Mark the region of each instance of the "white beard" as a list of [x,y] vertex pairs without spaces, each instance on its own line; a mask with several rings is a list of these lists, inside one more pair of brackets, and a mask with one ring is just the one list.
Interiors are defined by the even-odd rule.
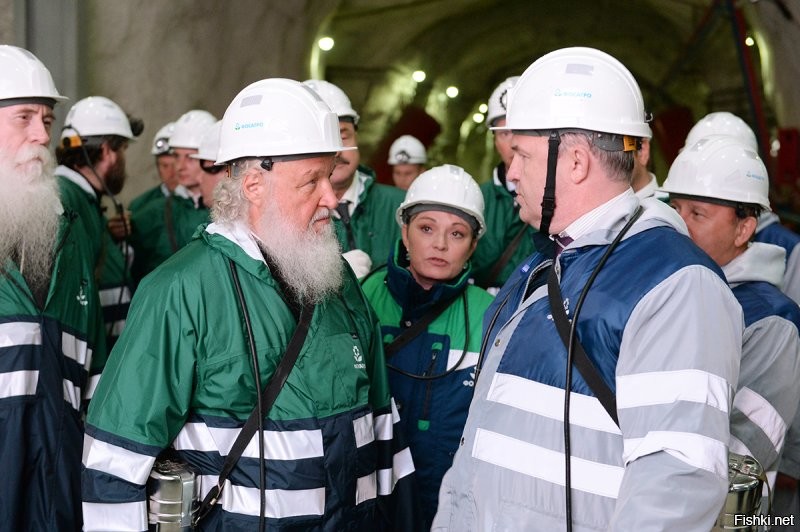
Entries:
[[52,158],[44,146],[27,146],[14,155],[0,148],[0,188],[3,192],[0,196],[0,265],[4,265],[9,258],[15,257],[20,270],[34,293],[47,288],[50,280],[54,246],[59,226],[59,217],[62,209],[56,180],[53,174]]
[[343,280],[343,270],[340,247],[334,232],[332,224],[328,223],[321,232],[317,233],[313,227],[314,221],[330,216],[329,210],[323,208],[316,212],[307,230],[299,231],[293,227],[275,206],[271,204],[265,210],[257,224],[254,231],[266,253],[275,264],[281,276],[293,291],[301,304],[321,302],[341,288]]

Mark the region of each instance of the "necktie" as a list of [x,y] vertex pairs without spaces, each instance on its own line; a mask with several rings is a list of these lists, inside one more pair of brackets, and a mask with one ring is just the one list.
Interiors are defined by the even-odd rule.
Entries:
[[340,202],[339,202],[335,210],[336,210],[340,218],[345,225],[345,226],[349,226],[350,220],[349,207],[350,201],[345,200]]
[[357,249],[354,235],[351,224],[350,225],[351,217],[349,211],[349,207],[350,201],[346,200],[339,202],[335,210],[338,214],[344,226],[346,232],[348,248],[346,251]]
[[556,245],[556,256],[560,254],[569,244],[573,242],[572,238],[568,236],[558,236],[554,238]]

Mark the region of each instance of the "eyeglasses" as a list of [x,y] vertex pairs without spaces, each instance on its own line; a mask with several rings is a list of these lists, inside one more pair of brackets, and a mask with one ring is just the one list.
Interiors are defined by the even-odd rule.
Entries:
[[202,170],[207,173],[212,174],[216,174],[221,172],[226,169],[226,165],[215,165],[214,162],[206,160],[200,160],[200,165]]

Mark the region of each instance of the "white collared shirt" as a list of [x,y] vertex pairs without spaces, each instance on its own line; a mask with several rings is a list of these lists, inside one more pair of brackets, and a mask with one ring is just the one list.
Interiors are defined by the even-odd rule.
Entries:
[[598,221],[613,211],[618,205],[628,203],[628,199],[635,196],[632,188],[628,188],[627,190],[583,215],[567,226],[558,236],[561,237],[569,237],[576,240],[596,228]]
[[348,188],[339,200],[339,202],[348,201],[348,211],[351,216],[358,204],[360,196],[364,189],[364,178],[360,172],[356,170],[353,180]]

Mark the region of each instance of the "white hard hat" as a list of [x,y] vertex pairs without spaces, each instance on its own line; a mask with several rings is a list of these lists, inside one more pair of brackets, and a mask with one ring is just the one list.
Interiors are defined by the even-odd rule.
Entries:
[[520,76],[512,76],[500,83],[490,96],[488,103],[488,110],[486,118],[486,122],[487,126],[493,126],[495,120],[502,118],[506,116],[509,92],[517,81],[519,80]]
[[169,141],[175,126],[175,122],[169,122],[158,130],[158,131],[154,137],[151,152],[152,155],[163,155],[169,153],[170,149]]
[[62,101],[68,99],[59,94],[55,86],[50,72],[38,58],[28,50],[10,45],[0,45],[0,85],[0,100],[11,100],[36,98],[51,99],[57,101]]
[[329,107],[336,113],[339,118],[352,118],[354,124],[357,125],[360,118],[358,114],[353,108],[349,99],[342,89],[334,84],[324,80],[310,79],[302,82],[316,92]]
[[770,205],[768,197],[769,185],[766,167],[754,149],[735,137],[720,135],[711,135],[702,139],[681,151],[670,168],[668,176],[660,190],[672,194],[709,198],[744,204],[757,204],[770,211]]
[[521,130],[542,130],[577,129],[643,138],[650,138],[652,133],[646,119],[643,98],[638,84],[627,68],[615,58],[599,50],[583,47],[571,47],[548,53],[529,66],[511,90],[506,117],[506,126],[498,129]]
[[199,149],[200,142],[203,136],[212,125],[217,122],[217,118],[207,111],[194,109],[184,113],[175,123],[175,127],[170,138],[170,148],[195,149]]
[[714,112],[705,116],[694,125],[687,135],[684,148],[688,147],[695,143],[702,138],[711,135],[723,135],[735,137],[758,153],[758,145],[755,134],[748,124],[741,118],[729,112]]
[[425,146],[416,138],[410,135],[403,135],[396,139],[392,144],[389,151],[388,165],[407,164],[427,164],[427,156]]
[[396,211],[396,220],[399,225],[404,225],[403,216],[406,210],[417,205],[434,205],[458,210],[467,214],[476,219],[478,225],[477,238],[481,237],[486,229],[484,217],[484,200],[480,188],[471,175],[462,168],[455,165],[445,164],[428,170],[419,175],[411,184],[403,201]]
[[291,79],[273,78],[256,82],[243,89],[233,100],[226,110],[223,120],[217,164],[221,164],[244,157],[273,157],[291,155],[334,153],[354,149],[342,147],[337,116],[317,93],[304,84]]
[[211,161],[217,161],[220,142],[220,134],[222,126],[222,121],[220,120],[207,129],[200,142],[199,148],[197,153],[188,155],[192,158]]
[[64,139],[78,137],[86,137],[116,135],[130,140],[134,137],[129,119],[120,106],[108,98],[101,96],[90,96],[75,103],[68,112],[61,134],[62,144]]

